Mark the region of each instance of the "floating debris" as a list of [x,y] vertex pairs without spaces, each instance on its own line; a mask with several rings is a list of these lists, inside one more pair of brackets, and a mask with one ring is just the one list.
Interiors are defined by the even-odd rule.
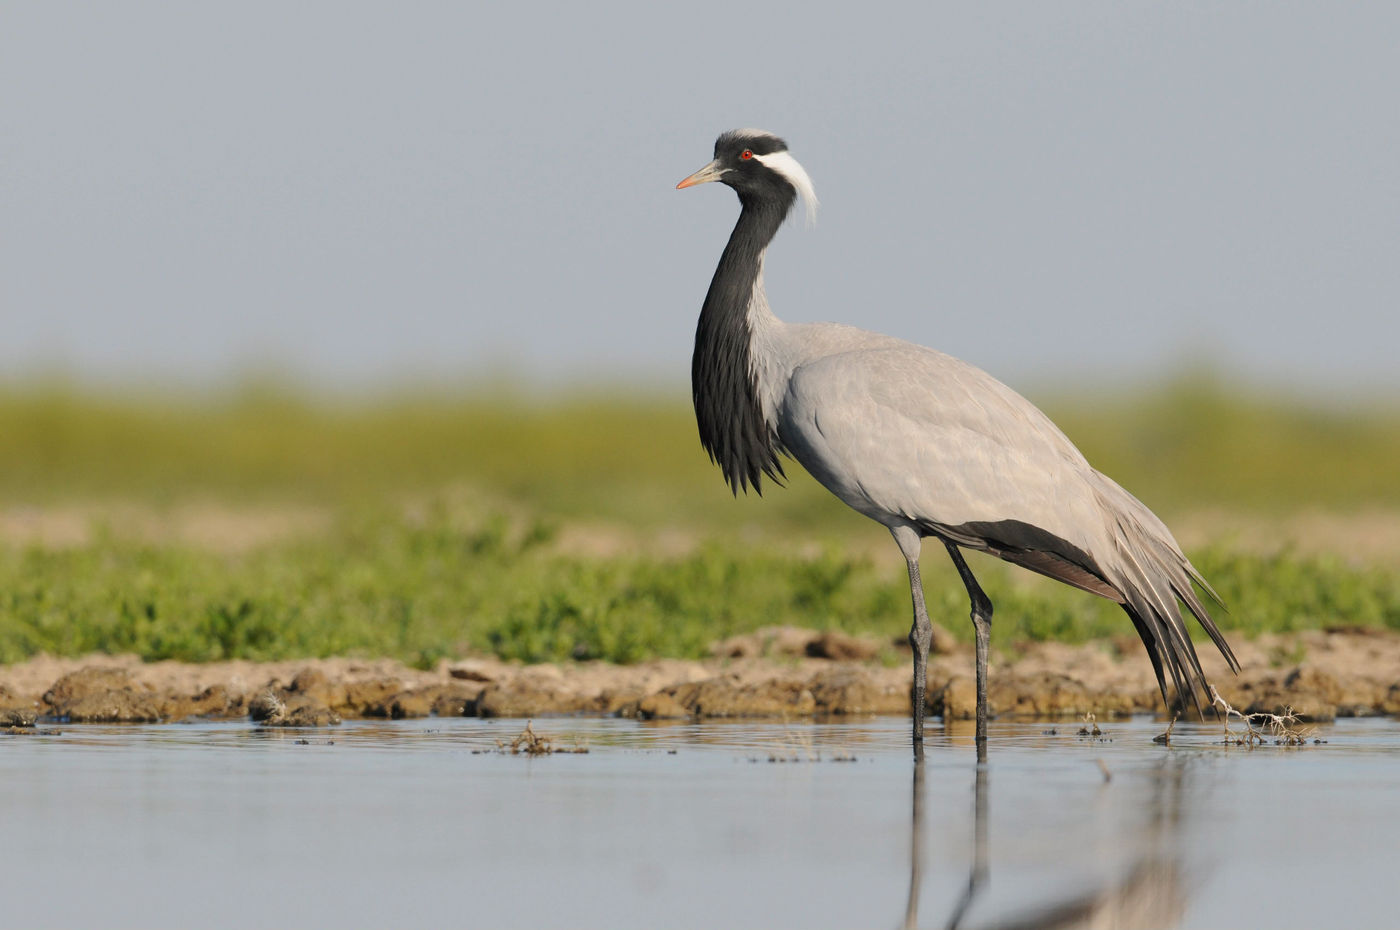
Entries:
[[1178,713],[1173,715],[1172,719],[1164,732],[1153,738],[1152,742],[1164,745],[1169,745],[1174,727],[1180,715]]
[[[495,752],[503,754],[517,755],[521,754],[533,756],[556,754],[586,754],[590,751],[586,743],[579,743],[576,738],[572,746],[557,746],[552,738],[538,734],[532,729],[532,721],[527,721],[525,729],[511,740],[497,740]],[[493,750],[473,750],[473,754],[482,754]]]
[[[1290,706],[1284,706],[1281,714],[1265,713],[1246,714],[1236,710],[1217,692],[1213,685],[1209,687],[1213,705],[1222,708],[1222,724],[1224,732],[1221,744],[1249,747],[1267,744],[1272,740],[1273,744],[1288,747],[1306,746],[1311,738],[1314,745],[1326,742],[1319,739],[1312,739],[1317,728],[1300,728],[1295,726],[1299,721]],[[1229,723],[1231,717],[1237,717],[1244,723],[1246,730],[1242,735],[1230,730]],[[1261,723],[1262,729],[1255,728],[1255,721]]]
[[36,725],[37,715],[33,709],[25,708],[12,708],[10,709],[0,709],[0,726],[11,727],[32,727]]

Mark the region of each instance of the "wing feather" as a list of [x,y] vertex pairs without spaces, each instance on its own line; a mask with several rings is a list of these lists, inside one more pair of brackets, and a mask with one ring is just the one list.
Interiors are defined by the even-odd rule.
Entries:
[[779,434],[788,452],[849,506],[889,526],[908,524],[961,545],[984,551],[1123,605],[1148,649],[1165,700],[1168,675],[1182,700],[1208,687],[1179,605],[1185,603],[1234,670],[1239,663],[1193,588],[1193,581],[1219,600],[1183,554],[1169,530],[1145,505],[1092,467],[1067,437],[1034,405],[981,370],[936,351],[879,337],[875,344],[813,358],[794,369],[779,410]]

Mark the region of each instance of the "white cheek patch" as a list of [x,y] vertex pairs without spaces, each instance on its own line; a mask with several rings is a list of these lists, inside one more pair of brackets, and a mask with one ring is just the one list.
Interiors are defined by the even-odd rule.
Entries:
[[786,178],[796,189],[804,201],[808,222],[814,223],[819,203],[811,179],[799,162],[787,150],[766,155],[753,155],[754,159]]

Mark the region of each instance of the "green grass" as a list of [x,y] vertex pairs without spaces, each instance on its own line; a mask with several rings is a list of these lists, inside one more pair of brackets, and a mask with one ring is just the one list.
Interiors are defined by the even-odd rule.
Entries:
[[[391,656],[419,665],[475,651],[530,661],[601,658],[626,663],[654,656],[701,657],[715,639],[773,624],[792,624],[898,638],[909,628],[908,591],[899,558],[876,561],[828,550],[810,558],[762,544],[703,544],[689,555],[583,558],[558,552],[541,526],[511,527],[499,517],[469,527],[445,518],[410,522],[386,518],[350,525],[323,538],[273,545],[235,556],[175,546],[151,546],[109,537],[75,549],[0,549],[0,661],[15,661],[36,653],[133,652],[149,659],[267,659],[335,655]],[[1334,559],[1269,558],[1207,550],[1198,561],[1232,609],[1220,622],[1233,636],[1343,624],[1400,629],[1400,579],[1381,568],[1351,568]],[[1049,638],[1075,642],[1095,637],[1131,635],[1130,624],[1112,604],[1047,581],[1028,581],[983,558],[977,567],[997,608],[994,642]],[[930,612],[962,639],[969,634],[966,599],[956,576],[934,554],[926,576]]]
[[[222,397],[104,396],[54,385],[0,388],[0,512],[38,512],[116,502],[160,513],[187,501],[216,501],[228,509],[285,504],[322,510],[326,526],[249,548],[202,546],[109,525],[78,545],[51,548],[0,538],[0,662],[42,653],[133,652],[150,659],[283,658],[332,655],[392,656],[420,665],[477,650],[528,661],[597,658],[628,662],[655,656],[701,656],[712,641],[774,623],[831,628],[895,639],[908,631],[908,592],[901,562],[877,526],[847,511],[793,467],[791,486],[759,499],[733,500],[699,448],[685,398],[602,394],[538,403],[507,394],[419,394],[359,402],[318,402],[288,390],[253,387]],[[1362,413],[1303,411],[1195,378],[1135,397],[1045,405],[1095,462],[1166,515],[1205,506],[1283,515],[1302,505],[1340,510],[1400,506],[1400,413],[1382,407]],[[1400,629],[1400,583],[1393,572],[1329,557],[1257,556],[1218,548],[1192,554],[1231,607],[1220,623],[1232,636],[1346,624]],[[1052,638],[1074,641],[1133,633],[1114,605],[979,558],[975,566],[997,606],[994,642]],[[966,598],[946,559],[935,553],[925,564],[930,612],[957,636],[968,638]],[[617,529],[633,543],[606,557],[560,544],[562,531],[595,524]],[[667,554],[651,544],[668,531],[687,541]]]

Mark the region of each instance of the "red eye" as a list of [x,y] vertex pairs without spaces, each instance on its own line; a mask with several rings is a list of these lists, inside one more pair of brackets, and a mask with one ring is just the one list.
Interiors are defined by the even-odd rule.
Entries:
[[750,160],[755,156],[751,150],[746,149],[741,152],[739,156],[741,160]]

